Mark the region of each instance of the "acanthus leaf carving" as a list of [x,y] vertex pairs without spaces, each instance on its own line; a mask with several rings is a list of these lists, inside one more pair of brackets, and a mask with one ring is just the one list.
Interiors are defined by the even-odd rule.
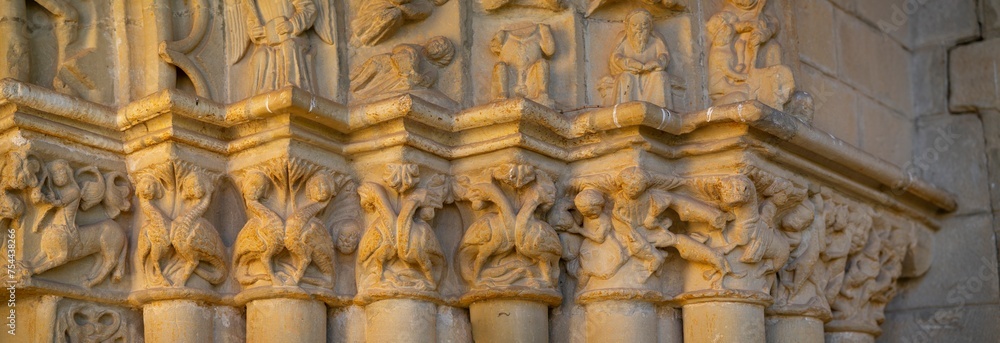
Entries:
[[[100,256],[100,263],[94,262],[85,277],[83,285],[88,288],[98,285],[110,276],[115,283],[124,279],[127,248],[127,240],[125,232],[115,220],[119,214],[130,210],[131,187],[119,172],[101,173],[96,167],[90,166],[79,168],[75,171],[67,160],[57,159],[44,163],[40,158],[25,152],[11,151],[6,153],[2,170],[3,188],[1,211],[6,222],[14,228],[30,228],[30,234],[40,234],[38,255],[21,261],[22,273],[29,277],[37,276],[62,265],[96,254]],[[80,213],[89,213],[86,219]]]
[[373,46],[391,37],[400,27],[409,22],[418,22],[427,19],[432,13],[435,7],[445,5],[450,0],[409,0],[405,1],[395,0],[363,0],[354,2],[358,7],[355,12],[355,16],[351,21],[351,28],[353,32],[352,46]]
[[445,256],[431,226],[436,210],[442,207],[449,189],[445,175],[425,175],[422,183],[419,166],[412,164],[388,164],[383,184],[371,181],[363,183],[359,190],[362,207],[369,217],[369,225],[360,243],[358,259],[357,280],[359,290],[365,295],[379,293],[419,295],[426,297],[437,297],[438,286],[445,266]]
[[558,261],[563,252],[557,233],[541,216],[554,205],[555,186],[549,175],[533,166],[509,163],[485,170],[482,176],[474,181],[470,177],[462,176],[457,179],[455,187],[458,198],[471,202],[472,208],[476,213],[474,221],[464,234],[459,250],[458,262],[461,275],[473,291],[506,289],[514,287],[526,287],[542,291],[552,291],[556,285],[558,278]]
[[[260,282],[274,286],[298,286],[307,285],[328,289],[334,286],[336,252],[350,253],[355,250],[360,233],[354,218],[340,219],[330,210],[332,204],[354,192],[354,185],[349,176],[337,173],[307,161],[294,158],[275,158],[240,172],[239,183],[249,218],[236,239],[233,262],[237,280],[246,288],[260,286]],[[332,217],[334,221],[333,226],[337,232],[335,240],[328,227]]]
[[226,249],[215,226],[203,217],[209,206],[220,175],[186,162],[168,161],[145,168],[133,174],[142,217],[137,253],[138,262],[148,285],[154,287],[186,287],[191,276],[195,273],[213,286],[223,282],[227,276]]

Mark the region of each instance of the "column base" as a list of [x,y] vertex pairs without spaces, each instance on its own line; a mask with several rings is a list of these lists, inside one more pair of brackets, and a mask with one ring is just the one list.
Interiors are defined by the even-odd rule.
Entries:
[[323,302],[314,300],[275,298],[255,300],[247,303],[247,343],[323,342],[327,341],[327,307]]
[[372,343],[437,343],[437,305],[431,302],[408,299],[388,299],[374,302],[365,306],[366,327],[365,332],[365,342]]
[[805,316],[789,316],[775,315],[766,317],[766,334],[768,343],[796,342],[807,343],[825,343],[823,321],[817,318]]
[[478,343],[499,343],[503,342],[518,343],[543,343],[548,342],[548,305],[544,303],[520,300],[499,299],[478,301],[470,304],[470,316],[474,341]]

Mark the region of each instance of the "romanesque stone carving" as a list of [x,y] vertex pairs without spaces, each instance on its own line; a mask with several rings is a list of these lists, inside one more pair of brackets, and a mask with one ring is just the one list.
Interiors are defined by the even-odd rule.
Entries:
[[722,10],[711,18],[706,24],[710,45],[708,49],[708,63],[709,93],[714,105],[726,104],[749,100],[758,100],[769,106],[782,110],[795,90],[795,82],[790,68],[781,63],[781,46],[772,39],[777,32],[777,24],[775,19],[763,13],[767,0],[727,0]]
[[790,251],[789,260],[778,272],[776,282],[771,293],[775,300],[772,309],[785,314],[806,314],[821,318],[828,317],[825,302],[825,277],[821,255],[825,248],[826,230],[823,221],[817,219],[817,203],[822,204],[821,196],[815,195],[810,199],[804,199],[792,204],[785,214],[774,223],[789,244]]
[[512,6],[545,9],[555,11],[563,9],[563,6],[560,0],[481,0],[483,8],[488,11],[494,11],[507,6]]
[[251,94],[257,94],[290,86],[294,86],[310,91],[316,91],[309,39],[302,34],[312,28],[324,43],[333,44],[336,36],[335,16],[332,0],[259,0],[251,1],[227,0],[225,8],[226,21],[230,33],[227,37],[226,54],[229,64],[234,64],[242,60],[251,42],[255,46],[250,61],[253,67]]
[[134,178],[142,217],[137,252],[138,263],[148,285],[155,287],[185,287],[194,273],[213,285],[221,284],[227,275],[226,250],[215,227],[203,217],[210,203],[218,175],[185,162],[164,162],[136,172]]
[[[635,0],[633,2],[667,10],[676,11],[684,10],[683,4],[678,4],[676,0]],[[623,0],[588,0],[588,5],[586,15],[589,16],[601,8],[615,3],[626,2]]]
[[633,101],[646,101],[662,107],[672,107],[669,76],[666,70],[670,60],[670,56],[665,40],[653,27],[653,17],[648,11],[639,9],[631,12],[624,19],[625,28],[620,34],[610,59],[610,75],[601,80],[601,92],[607,105]]
[[[129,199],[131,189],[126,179],[117,172],[101,173],[97,168],[90,166],[74,170],[67,161],[59,159],[43,164],[40,159],[22,152],[9,152],[5,155],[3,170],[3,217],[18,227],[30,227],[32,233],[41,234],[38,249],[40,253],[25,263],[24,272],[29,276],[38,275],[57,267],[96,254],[100,255],[100,263],[95,263],[83,281],[85,287],[93,287],[111,276],[114,282],[121,281],[125,273],[125,257],[127,250],[127,241],[124,231],[115,220],[121,212],[130,210],[131,206]],[[97,219],[85,224],[78,214],[85,212],[96,214]],[[32,212],[30,217],[21,216],[28,211]],[[31,220],[26,224],[23,219]]]
[[827,307],[834,302],[842,288],[849,256],[858,255],[866,245],[872,228],[874,211],[865,205],[849,202],[841,196],[835,194],[828,190],[823,190],[821,194],[824,206],[823,213],[825,220],[825,245],[820,255],[822,266],[821,276],[825,283],[824,291],[825,303]]
[[514,97],[523,97],[547,106],[552,107],[555,103],[550,96],[548,88],[550,76],[549,59],[556,53],[555,41],[549,26],[545,24],[529,24],[510,29],[500,30],[493,38],[490,43],[491,51],[498,56],[499,61],[494,65],[492,91],[493,99],[498,100]]
[[434,296],[445,265],[445,256],[430,224],[434,217],[435,210],[442,206],[449,188],[444,175],[431,175],[422,182],[419,167],[413,164],[388,164],[383,184],[366,181],[358,190],[363,208],[369,217],[370,223],[361,240],[358,257],[357,280],[359,290],[363,293],[392,292],[401,292]]
[[176,66],[184,72],[192,82],[196,95],[212,99],[212,92],[203,69],[194,59],[189,56],[201,43],[208,32],[210,16],[207,0],[199,0],[191,3],[192,23],[189,33],[184,37],[178,40],[162,41],[159,46],[159,56],[166,62]]
[[350,23],[353,35],[352,45],[359,46],[359,45],[372,46],[390,37],[405,23],[422,21],[431,15],[435,7],[445,5],[449,0],[364,0],[355,2],[358,7],[355,11],[355,16]]
[[364,101],[374,101],[409,92],[431,91],[437,80],[437,69],[445,67],[451,63],[454,57],[455,49],[451,41],[444,37],[438,36],[432,38],[423,45],[405,44],[398,45],[389,53],[374,56],[357,68],[353,70],[350,76],[351,90],[355,98]]
[[708,238],[698,234],[675,233],[670,231],[673,223],[666,215],[670,209],[682,220],[707,223],[720,230],[730,218],[720,210],[673,191],[684,184],[684,180],[673,176],[647,172],[637,167],[623,169],[616,175],[602,174],[578,178],[572,182],[574,188],[580,190],[574,198],[575,208],[582,218],[582,225],[565,226],[568,220],[554,220],[561,231],[575,233],[586,238],[579,249],[579,270],[576,274],[582,291],[606,288],[643,288],[652,275],[658,273],[667,255],[661,248],[675,247],[682,258],[712,267],[702,275],[716,287],[721,287],[722,277],[733,272],[721,252],[704,245]]
[[553,229],[541,216],[553,206],[556,188],[548,174],[529,165],[505,164],[501,166],[487,169],[480,179],[474,180],[468,177],[458,177],[456,188],[457,197],[471,202],[473,210],[477,212],[475,220],[464,234],[459,250],[458,263],[461,274],[472,290],[504,289],[510,287],[528,287],[541,290],[552,289],[556,286],[559,272],[558,263],[562,250],[558,236]]
[[62,343],[84,342],[107,343],[125,343],[133,341],[126,321],[122,313],[114,309],[83,303],[72,303],[60,307],[57,313],[55,338],[55,342]]
[[[353,186],[347,176],[336,174],[324,168],[303,160],[276,158],[240,172],[239,182],[247,210],[248,219],[235,242],[233,262],[237,280],[246,287],[254,286],[262,281],[274,286],[298,286],[305,284],[323,288],[332,288],[335,275],[335,254],[338,249],[345,254],[354,251],[359,233],[352,219],[336,222],[334,228],[338,233],[337,240],[331,235],[326,219],[330,217],[326,210],[338,195],[353,193]],[[310,272],[310,266],[315,266],[316,272]]]

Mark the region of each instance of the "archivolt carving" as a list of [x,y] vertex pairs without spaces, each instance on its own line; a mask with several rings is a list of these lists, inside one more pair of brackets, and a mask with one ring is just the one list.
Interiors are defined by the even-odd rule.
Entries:
[[[67,161],[59,159],[44,164],[37,157],[21,152],[7,152],[2,170],[3,185],[2,208],[3,218],[12,225],[18,227],[30,227],[32,233],[41,234],[39,245],[40,254],[30,259],[23,267],[28,276],[41,274],[52,269],[94,254],[100,254],[101,262],[92,266],[83,283],[88,288],[99,284],[111,274],[113,281],[120,281],[124,277],[127,240],[122,228],[114,219],[123,211],[129,211],[131,207],[129,200],[131,189],[126,179],[118,172],[101,173],[96,167],[89,166],[74,170]],[[90,223],[82,224],[80,213],[89,213]]]
[[78,303],[73,303],[58,309],[56,323],[55,342],[62,343],[83,342],[106,343],[126,343],[132,341],[128,326],[123,314],[116,310],[88,304]]
[[492,91],[494,101],[514,97],[523,97],[547,106],[552,107],[555,103],[550,97],[548,87],[550,76],[550,68],[548,59],[552,57],[556,51],[555,41],[549,26],[545,24],[532,24],[522,27],[501,30],[493,38],[490,43],[491,51],[499,57],[499,61],[494,65]]
[[781,46],[773,39],[777,32],[777,20],[763,13],[767,0],[726,0],[723,9],[709,20],[706,25],[710,43],[708,54],[709,93],[714,105],[728,104],[748,100],[758,100],[769,106],[782,110],[795,90],[795,84],[791,69],[782,64]]
[[457,197],[471,202],[477,217],[464,234],[460,247],[458,260],[462,277],[468,282],[472,290],[499,289],[515,286],[523,286],[538,289],[554,289],[558,280],[558,263],[562,250],[558,236],[551,226],[543,220],[542,214],[548,212],[555,200],[555,186],[549,175],[529,165],[507,164],[485,170],[481,178],[474,181],[468,177],[459,177],[456,186]]
[[670,232],[673,222],[667,214],[670,209],[683,221],[708,223],[720,230],[729,218],[726,214],[711,206],[674,192],[685,181],[673,176],[647,172],[637,167],[631,167],[623,170],[616,175],[602,174],[579,178],[572,182],[572,188],[580,190],[574,198],[575,210],[582,216],[582,224],[563,219],[554,219],[561,231],[579,234],[585,238],[579,249],[579,270],[576,274],[583,290],[606,288],[639,288],[644,286],[652,275],[658,273],[667,253],[657,248],[675,247],[682,258],[712,267],[703,274],[716,288],[721,287],[722,277],[733,272],[722,253],[705,245],[708,236]]
[[[234,265],[237,280],[246,287],[263,281],[275,286],[296,286],[307,284],[323,288],[332,288],[335,280],[335,254],[338,249],[343,253],[354,252],[360,232],[353,218],[339,219],[334,224],[336,241],[328,228],[330,204],[353,193],[355,188],[348,176],[338,174],[304,160],[277,158],[240,172],[239,182],[247,210],[248,220],[238,235],[234,250]],[[351,207],[332,207],[351,212]],[[310,272],[309,266],[314,266],[318,272]]]
[[624,20],[625,28],[619,35],[610,59],[610,75],[601,80],[600,90],[607,106],[632,101],[646,101],[662,107],[672,107],[669,76],[666,70],[671,58],[665,40],[654,29],[652,16],[647,10],[638,9],[629,13]]
[[430,16],[434,10],[435,6],[442,6],[450,0],[362,0],[353,2],[359,7],[355,12],[355,16],[351,22],[351,26],[353,33],[352,45],[358,46],[360,45],[371,46],[391,37],[404,23],[422,21]]
[[363,292],[392,291],[405,291],[433,294],[437,289],[445,263],[445,257],[431,225],[436,210],[442,206],[449,188],[443,175],[432,175],[422,182],[418,165],[412,164],[389,164],[382,184],[373,182],[365,182],[358,190],[363,208],[369,217],[369,224],[359,247],[357,278],[358,288]]
[[225,259],[226,249],[222,242],[218,232],[210,222],[202,217],[208,208],[219,175],[185,162],[165,162],[139,171],[133,175],[142,216],[137,255],[139,266],[144,273],[147,284],[158,287],[185,287],[191,275],[196,274],[213,285],[223,283],[228,271]]
[[253,69],[252,95],[289,86],[295,86],[311,92],[316,91],[309,39],[302,34],[312,28],[324,43],[333,44],[336,36],[335,15],[332,0],[255,0],[251,1],[233,0],[226,0],[225,11],[227,26],[230,32],[226,42],[226,53],[228,64],[234,64],[242,60],[251,42],[256,47],[250,56]]
[[423,45],[401,44],[394,47],[392,52],[374,56],[353,71],[350,76],[351,90],[355,98],[364,101],[372,101],[413,91],[431,90],[437,80],[437,69],[446,67],[452,62],[455,52],[454,46],[450,40],[444,37],[438,36],[432,38]]
[[93,81],[81,67],[79,61],[88,55],[92,54],[96,49],[88,37],[81,37],[80,24],[80,15],[77,9],[71,2],[64,0],[34,0],[52,14],[56,41],[56,61],[57,68],[53,82],[53,88],[62,93],[73,95],[83,95],[96,90],[98,85]]
[[[682,4],[678,4],[676,0],[633,0],[632,2],[638,3],[657,8],[661,8],[665,10],[675,11],[679,11],[685,8]],[[615,3],[624,2],[624,0],[588,0],[589,3],[586,14],[588,17],[601,8]]]

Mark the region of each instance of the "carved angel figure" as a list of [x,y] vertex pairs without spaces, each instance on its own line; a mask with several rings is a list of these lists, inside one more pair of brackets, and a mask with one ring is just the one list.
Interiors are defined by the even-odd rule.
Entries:
[[429,17],[436,6],[444,5],[449,0],[363,0],[358,2],[358,8],[354,18],[351,22],[354,38],[351,44],[371,46],[377,44],[393,35],[397,29],[407,22],[421,21]]
[[227,27],[230,31],[226,41],[226,53],[228,64],[234,64],[242,60],[252,41],[254,48],[251,57],[251,64],[254,71],[251,94],[257,94],[290,86],[295,86],[311,92],[315,91],[316,87],[313,68],[311,64],[312,52],[308,37],[302,35],[308,30],[312,28],[324,43],[333,44],[336,35],[335,16],[331,0],[226,0],[225,11]]
[[619,38],[610,59],[610,75],[602,80],[601,90],[607,105],[636,101],[646,101],[662,107],[672,106],[670,89],[669,76],[666,70],[671,58],[665,40],[653,29],[653,16],[647,11],[640,8],[629,13],[624,19],[625,29],[619,34]]
[[[32,233],[42,231],[39,249],[43,251],[26,268],[30,274],[37,275],[64,264],[95,254],[101,255],[101,263],[93,265],[83,284],[88,288],[97,285],[111,275],[115,282],[122,280],[125,271],[126,237],[120,226],[114,219],[120,212],[129,210],[131,205],[128,200],[131,190],[127,184],[122,184],[123,176],[114,172],[103,175],[94,167],[85,167],[75,173],[66,160],[55,160],[45,166],[40,179],[33,176],[29,188],[31,201],[35,206],[37,222],[32,224]],[[103,219],[95,223],[79,226],[77,213],[88,211],[98,205],[102,205]],[[77,182],[78,178],[86,178],[90,181]]]
[[412,91],[429,90],[437,82],[437,69],[445,67],[451,63],[454,57],[455,49],[451,41],[444,37],[438,36],[432,38],[423,45],[403,44],[398,45],[389,53],[373,56],[350,74],[351,90],[355,98],[365,101],[372,101],[382,99]]
[[550,76],[548,59],[552,57],[556,51],[555,41],[550,27],[545,24],[533,24],[525,26],[521,24],[520,28],[500,30],[491,41],[491,51],[498,56],[499,60],[494,66],[492,92],[494,100],[500,100],[512,97],[523,97],[550,107],[555,105],[548,92],[548,87]]
[[762,14],[767,0],[727,0],[724,8],[707,22],[707,32],[711,41],[708,53],[709,90],[713,105],[720,105],[755,99],[780,110],[784,108],[795,89],[794,79],[790,69],[782,63],[781,48],[779,44],[771,39],[777,34],[777,25],[774,18]]
[[[430,224],[434,217],[435,209],[441,207],[446,189],[443,175],[436,175],[421,186],[416,186],[420,181],[417,165],[391,165],[385,180],[390,189],[374,182],[367,182],[359,188],[363,207],[373,219],[362,240],[358,261],[358,286],[363,292],[374,289],[436,292],[444,266],[444,254]],[[394,191],[390,197],[389,189]]]

